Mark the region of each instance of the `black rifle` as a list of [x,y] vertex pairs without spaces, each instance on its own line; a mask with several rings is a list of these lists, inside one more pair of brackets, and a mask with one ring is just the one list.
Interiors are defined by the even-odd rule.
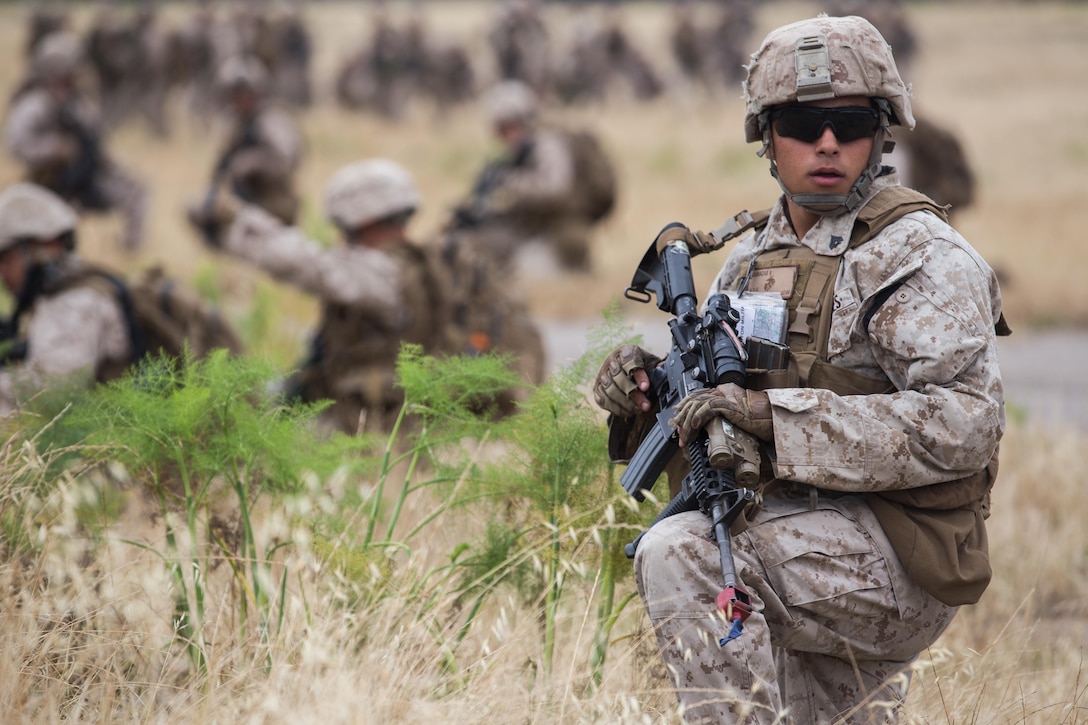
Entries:
[[[735,331],[739,316],[724,293],[713,294],[707,301],[705,313],[699,314],[687,243],[680,241],[670,242],[658,251],[656,240],[645,254],[624,296],[646,304],[655,293],[659,308],[675,315],[669,322],[673,345],[661,366],[648,371],[651,395],[656,399],[661,412],[620,478],[627,493],[641,501],[679,449],[677,432],[672,423],[677,405],[694,391],[727,383],[744,384],[747,354]],[[755,495],[751,489],[736,486],[738,475],[746,484],[758,481],[758,463],[750,460],[756,445],[748,434],[734,429],[723,419],[717,419],[709,427],[725,436],[712,436],[705,430],[686,445],[692,469],[683,482],[682,489],[657,516],[654,523],[681,512],[700,510],[711,518],[712,532],[720,551],[724,588],[717,598],[717,606],[732,623],[730,632],[718,642],[721,646],[741,634],[743,622],[751,612],[750,597],[737,583],[728,529]],[[625,548],[628,557],[633,558],[644,532]],[[662,232],[681,225],[669,224]]]
[[[235,141],[222,152],[214,167],[209,187],[200,206],[199,227],[207,242],[212,246],[219,246],[219,222],[214,216],[218,194],[221,187],[226,179],[230,165],[234,158],[244,150],[258,145],[260,141],[254,123],[250,120]],[[254,197],[252,190],[241,180],[235,180],[231,187],[232,192],[244,202],[252,202]]]
[[452,221],[450,227],[456,230],[472,229],[480,226],[500,216],[495,210],[492,195],[500,188],[511,171],[523,166],[528,162],[533,146],[531,141],[521,145],[513,156],[501,158],[488,163],[478,176],[468,198],[454,209]]

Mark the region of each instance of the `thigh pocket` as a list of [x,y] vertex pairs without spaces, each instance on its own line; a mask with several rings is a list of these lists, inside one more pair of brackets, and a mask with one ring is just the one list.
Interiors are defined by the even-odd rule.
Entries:
[[838,619],[847,616],[871,617],[887,614],[889,609],[899,610],[884,556],[863,527],[849,515],[835,508],[821,508],[816,510],[805,510],[767,523],[751,533],[760,540],[758,544],[769,581],[786,605],[817,615]]

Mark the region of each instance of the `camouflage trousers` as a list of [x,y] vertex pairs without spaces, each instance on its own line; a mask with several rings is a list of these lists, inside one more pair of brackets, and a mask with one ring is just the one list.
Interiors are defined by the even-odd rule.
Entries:
[[746,530],[731,540],[739,585],[751,595],[753,611],[739,637],[719,647],[718,640],[729,630],[714,602],[723,587],[719,549],[710,536],[710,519],[698,512],[679,514],[654,525],[640,543],[635,562],[637,585],[654,626],[661,652],[688,722],[774,723],[893,723],[909,684],[911,661],[943,632],[956,612],[913,584],[896,557],[874,514],[860,496],[818,498],[781,496],[767,499]]
[[118,211],[123,220],[122,245],[128,251],[136,250],[143,245],[148,207],[148,192],[143,183],[126,170],[114,164],[109,164],[102,172],[97,181],[109,209]]

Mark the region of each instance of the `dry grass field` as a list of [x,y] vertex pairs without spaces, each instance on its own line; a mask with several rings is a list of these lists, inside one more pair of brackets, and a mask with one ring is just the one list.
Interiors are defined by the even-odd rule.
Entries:
[[[542,671],[539,611],[511,593],[493,596],[454,656],[448,646],[462,603],[451,598],[427,600],[409,585],[445,556],[459,529],[424,540],[404,567],[405,598],[368,601],[301,547],[289,562],[299,571],[279,635],[265,648],[233,640],[229,604],[209,601],[228,613],[210,619],[208,677],[196,684],[171,643],[169,583],[154,555],[122,541],[148,533],[147,513],[131,504],[116,531],[100,539],[88,538],[74,523],[80,488],[62,480],[47,503],[59,513],[36,528],[41,555],[33,560],[0,562],[0,717],[4,722],[459,723],[673,722],[678,719],[641,612],[631,605],[617,623],[600,687],[587,689],[597,581],[591,572],[574,577],[561,609],[553,672]],[[1082,242],[1088,219],[1088,10],[1084,3],[911,3],[922,49],[911,79],[917,106],[961,135],[979,178],[979,200],[957,219],[962,232],[1004,276],[1006,313],[1015,329],[1046,325],[1088,326],[1088,246]],[[996,578],[979,605],[964,610],[937,646],[918,661],[903,721],[920,723],[1088,723],[1088,536],[1080,518],[1088,508],[1083,435],[1071,430],[1036,430],[1011,420],[989,529]],[[657,229],[673,219],[710,229],[739,209],[769,206],[779,191],[754,147],[743,144],[739,91],[713,97],[679,89],[650,105],[619,98],[602,107],[550,110],[551,117],[595,127],[618,162],[622,186],[618,212],[598,231],[592,275],[525,279],[522,283],[536,313],[547,318],[596,318],[620,293]],[[360,3],[329,2],[307,10],[317,39],[321,101],[300,119],[309,145],[301,176],[307,229],[328,236],[320,211],[323,183],[342,163],[386,155],[412,169],[427,200],[414,225],[418,239],[431,237],[493,147],[478,111],[470,106],[439,120],[422,104],[398,125],[333,106],[328,83],[338,61],[366,37],[366,14]],[[119,253],[116,219],[89,218],[80,238],[83,254],[129,272],[160,263],[185,280],[213,279],[229,309],[242,316],[259,290],[270,291],[273,325],[257,349],[283,362],[295,359],[317,311],[313,302],[205,249],[183,222],[181,208],[203,192],[218,147],[214,128],[188,117],[179,101],[172,110],[173,136],[164,143],[133,122],[110,139],[110,152],[152,185],[154,202],[147,245],[135,258]],[[433,31],[472,42],[481,60],[491,2],[422,2]],[[0,88],[12,89],[19,78],[26,4],[0,5]],[[627,15],[628,26],[645,47],[664,48],[668,5],[640,2]],[[755,40],[777,24],[813,14],[816,3],[761,3]],[[41,463],[16,439],[0,452],[0,484],[13,471],[37,470]],[[0,155],[0,186],[20,178],[21,171],[8,155]],[[715,259],[697,259],[697,283],[703,288],[716,270]],[[284,535],[280,518],[261,522],[261,537]],[[623,315],[653,315],[657,310],[622,302]],[[553,10],[555,33],[570,32],[562,8]],[[167,4],[165,18],[183,18],[189,6]],[[77,27],[90,17],[90,5],[75,5]],[[428,514],[421,503],[405,512],[408,519]],[[467,532],[482,522],[459,522]]]

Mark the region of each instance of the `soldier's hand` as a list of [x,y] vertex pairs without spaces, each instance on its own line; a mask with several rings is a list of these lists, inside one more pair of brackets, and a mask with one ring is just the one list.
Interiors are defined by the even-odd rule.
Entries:
[[624,345],[611,352],[605,359],[594,383],[593,390],[595,400],[600,407],[611,414],[625,418],[651,411],[652,403],[647,394],[650,388],[649,377],[647,371],[660,364],[661,359],[639,347],[632,345]]
[[232,223],[239,209],[239,202],[232,196],[221,191],[209,199],[204,199],[190,205],[187,210],[187,217],[191,225],[198,230],[206,244],[215,249],[222,248],[224,235]]
[[733,383],[696,391],[689,395],[677,406],[675,420],[681,445],[695,438],[703,428],[717,416],[725,417],[729,422],[765,442],[773,441],[772,409],[766,392],[748,390]]

